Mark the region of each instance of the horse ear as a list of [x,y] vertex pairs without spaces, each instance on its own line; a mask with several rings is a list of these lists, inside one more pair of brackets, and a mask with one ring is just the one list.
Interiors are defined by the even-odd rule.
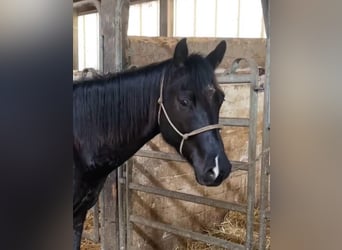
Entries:
[[212,52],[208,54],[207,59],[210,63],[212,65],[213,69],[217,69],[216,68],[221,62],[225,53],[226,49],[226,43],[223,39]]
[[188,49],[186,41],[186,38],[182,38],[177,44],[175,48],[174,57],[173,55],[173,60],[176,66],[180,66],[183,65],[183,64],[186,59],[188,55]]

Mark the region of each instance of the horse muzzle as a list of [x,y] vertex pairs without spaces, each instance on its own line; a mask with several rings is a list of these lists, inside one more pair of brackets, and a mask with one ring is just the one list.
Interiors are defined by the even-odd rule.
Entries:
[[231,164],[225,155],[220,154],[220,155],[215,156],[213,161],[206,161],[206,163],[204,167],[200,167],[199,169],[204,169],[204,171],[200,171],[200,173],[196,173],[199,171],[196,171],[196,167],[195,166],[196,178],[197,182],[202,185],[209,186],[217,186],[221,184],[229,175],[231,171],[232,166]]

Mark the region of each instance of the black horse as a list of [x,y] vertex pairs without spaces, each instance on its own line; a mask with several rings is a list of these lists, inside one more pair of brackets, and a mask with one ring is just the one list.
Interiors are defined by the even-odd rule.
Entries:
[[231,170],[231,164],[224,151],[223,143],[219,131],[218,121],[220,108],[224,99],[224,94],[216,82],[214,71],[222,59],[226,50],[226,44],[223,40],[207,57],[196,54],[188,55],[186,39],[181,39],[176,46],[173,58],[159,63],[117,74],[109,74],[105,76],[82,80],[73,85],[73,152],[74,156],[73,177],[73,213],[74,249],[79,250],[83,226],[87,211],[96,203],[98,196],[109,173],[125,162],[147,142],[160,132],[166,142],[176,148],[192,166],[198,183],[208,186],[217,186],[228,176]]

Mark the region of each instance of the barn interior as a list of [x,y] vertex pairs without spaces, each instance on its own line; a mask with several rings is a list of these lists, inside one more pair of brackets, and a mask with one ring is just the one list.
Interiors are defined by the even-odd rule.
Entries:
[[269,1],[265,0],[81,0],[73,0],[73,78],[77,79],[110,72],[116,72],[161,61],[172,57],[176,43],[185,36],[191,53],[207,54],[223,39],[227,44],[227,51],[216,72],[217,80],[227,96],[220,111],[220,123],[224,125],[221,133],[226,151],[233,163],[234,170],[228,180],[218,187],[212,188],[201,186],[195,180],[192,169],[176,151],[165,143],[159,135],[149,142],[133,157],[117,170],[110,174],[98,202],[89,213],[83,237],[82,250],[113,249],[161,249],[165,250],[188,249],[270,249],[270,156],[269,133],[270,129],[269,106]]

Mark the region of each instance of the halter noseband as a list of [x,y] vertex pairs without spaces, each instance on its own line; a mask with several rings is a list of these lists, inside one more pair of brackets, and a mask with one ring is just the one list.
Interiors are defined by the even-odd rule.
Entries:
[[225,126],[219,124],[215,124],[202,127],[198,129],[196,129],[188,133],[181,133],[172,122],[167,113],[165,108],[163,104],[163,91],[164,77],[164,73],[162,74],[160,90],[160,95],[158,101],[159,106],[158,115],[158,123],[160,126],[160,119],[161,111],[162,109],[167,120],[170,125],[182,138],[179,148],[179,151],[181,155],[183,155],[182,150],[185,139],[186,140],[190,137],[201,133],[207,131],[215,129],[221,129]]

